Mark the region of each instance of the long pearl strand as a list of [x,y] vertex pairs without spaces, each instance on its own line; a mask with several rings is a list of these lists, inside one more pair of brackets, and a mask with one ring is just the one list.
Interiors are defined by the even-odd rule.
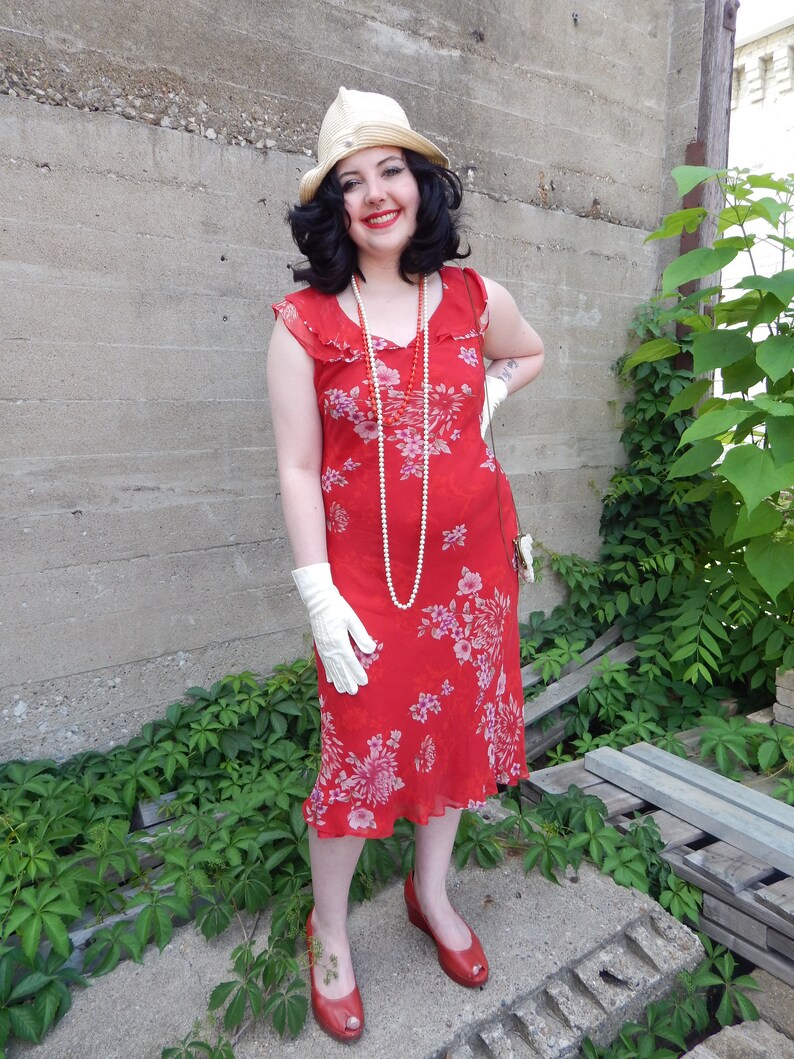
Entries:
[[389,594],[392,602],[398,609],[407,610],[411,608],[417,596],[422,573],[425,549],[427,524],[429,468],[429,355],[427,293],[427,276],[422,274],[420,296],[422,304],[421,325],[423,344],[423,432],[422,491],[419,546],[416,571],[411,595],[406,603],[399,602],[394,588],[391,565],[387,516],[383,409],[370,330],[357,279],[354,274],[351,278],[351,285],[359,312],[370,372],[370,378],[374,380],[374,395],[377,429],[380,508],[385,573]]

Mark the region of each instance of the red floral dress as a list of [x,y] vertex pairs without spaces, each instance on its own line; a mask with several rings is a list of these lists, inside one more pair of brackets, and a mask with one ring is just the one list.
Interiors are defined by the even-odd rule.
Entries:
[[[476,272],[467,270],[474,309],[460,268],[442,268],[443,297],[430,319],[430,445],[427,532],[423,575],[415,602],[407,612],[394,607],[387,589],[380,520],[377,429],[368,387],[365,350],[360,327],[342,311],[336,298],[308,288],[289,295],[273,308],[315,363],[314,379],[323,427],[322,488],[326,514],[328,555],[334,582],[378,645],[371,655],[358,654],[370,681],[353,696],[337,692],[318,663],[322,748],[320,773],[303,813],[321,836],[387,837],[400,816],[421,824],[451,807],[478,809],[499,784],[527,777],[517,614],[518,578],[511,549],[517,521],[508,480],[480,435],[479,418],[483,402],[483,367],[478,339],[488,325],[485,288]],[[386,494],[393,584],[399,601],[406,602],[413,586],[419,543],[422,481],[423,426],[421,353],[413,392],[397,424],[385,428]],[[401,408],[415,350],[372,336],[385,417]]]

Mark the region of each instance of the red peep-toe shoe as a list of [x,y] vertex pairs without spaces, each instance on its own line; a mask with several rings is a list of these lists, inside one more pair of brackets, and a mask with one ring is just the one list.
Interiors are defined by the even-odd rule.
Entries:
[[[413,872],[410,872],[405,882],[404,895],[409,921],[430,936],[437,946],[439,963],[446,974],[459,985],[467,987],[481,987],[487,982],[489,972],[487,960],[479,941],[473,930],[469,927],[472,940],[471,944],[466,950],[452,950],[443,945],[430,926],[419,905],[416,895],[413,880]],[[474,974],[473,968],[478,965],[481,969]]]
[[[321,1029],[330,1036],[343,1043],[350,1043],[360,1038],[364,1027],[364,1018],[363,1005],[357,984],[352,991],[339,999],[331,999],[323,996],[316,988],[314,972],[315,958],[313,947],[312,913],[309,913],[306,925],[306,933],[310,972],[310,985],[312,1010],[315,1018]],[[359,1022],[358,1027],[352,1029],[347,1026],[348,1018],[355,1017]]]

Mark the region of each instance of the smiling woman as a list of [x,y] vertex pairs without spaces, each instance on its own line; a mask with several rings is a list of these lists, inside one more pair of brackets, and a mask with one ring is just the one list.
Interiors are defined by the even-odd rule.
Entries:
[[347,1042],[361,1035],[364,1017],[346,930],[348,889],[365,838],[390,835],[399,816],[416,822],[416,864],[405,891],[408,920],[434,938],[443,970],[461,986],[484,986],[489,973],[480,942],[447,900],[445,880],[461,810],[478,808],[498,787],[526,776],[517,617],[518,577],[511,545],[517,529],[509,483],[484,440],[485,427],[498,401],[533,379],[542,367],[543,346],[504,288],[472,271],[446,265],[461,256],[456,220],[462,189],[443,152],[412,130],[400,106],[385,96],[341,89],[321,127],[318,164],[300,182],[300,203],[289,212],[293,236],[308,261],[293,274],[309,286],[280,301],[268,359],[268,375],[285,519],[296,564],[293,577],[308,611],[316,646],[322,717],[322,767],[304,812],[308,822],[315,906],[307,924],[312,964],[312,1006],[318,1022],[329,1034]]

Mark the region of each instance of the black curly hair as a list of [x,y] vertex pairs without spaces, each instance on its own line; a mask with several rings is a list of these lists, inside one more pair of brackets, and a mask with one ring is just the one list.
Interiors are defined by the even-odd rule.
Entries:
[[[307,261],[291,267],[295,282],[305,282],[322,293],[339,294],[346,288],[357,269],[357,249],[348,235],[349,219],[345,208],[343,191],[333,169],[324,179],[311,203],[294,205],[287,213],[293,239]],[[457,213],[462,201],[462,186],[457,174],[406,148],[404,154],[406,163],[416,179],[420,197],[415,234],[400,257],[400,276],[407,281],[409,274],[433,273],[447,261],[469,257],[470,249],[461,252]]]

